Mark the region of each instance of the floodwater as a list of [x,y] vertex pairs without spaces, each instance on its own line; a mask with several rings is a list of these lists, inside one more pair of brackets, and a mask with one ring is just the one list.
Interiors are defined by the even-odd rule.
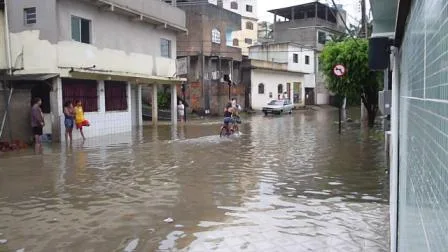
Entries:
[[46,148],[44,156],[36,156],[26,152],[0,155],[0,239],[7,243],[0,246],[1,251],[252,251],[388,251],[389,233],[388,208],[388,180],[381,132],[362,130],[355,124],[346,127],[342,136],[337,135],[336,111],[320,110],[273,117],[254,116],[247,119],[241,127],[241,135],[228,138],[218,138],[219,123],[200,121],[173,129],[169,126],[147,127],[130,134],[88,139],[85,143],[75,142],[72,148],[55,146]]

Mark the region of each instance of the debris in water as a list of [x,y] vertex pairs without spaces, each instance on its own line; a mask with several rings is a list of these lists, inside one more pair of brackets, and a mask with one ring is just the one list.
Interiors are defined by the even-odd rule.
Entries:
[[170,218],[168,218],[164,220],[164,222],[169,223],[175,222],[174,221],[174,219]]
[[174,226],[177,228],[183,228],[184,226],[185,225],[181,225],[179,224]]
[[21,249],[16,250],[16,252],[25,252],[25,249],[23,248]]
[[139,241],[138,237],[137,239],[135,239],[129,242],[125,249],[124,248],[124,252],[131,252],[135,251],[138,245]]
[[5,239],[0,239],[0,244],[6,244],[7,242],[7,240]]
[[152,233],[156,231],[155,230],[154,228],[151,228],[147,229],[147,230]]

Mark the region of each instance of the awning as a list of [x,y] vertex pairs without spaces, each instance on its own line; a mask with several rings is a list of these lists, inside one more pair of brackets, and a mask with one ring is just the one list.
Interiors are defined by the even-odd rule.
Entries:
[[0,77],[0,80],[15,81],[44,81],[59,76],[59,74],[53,73],[47,73],[45,74],[24,74],[12,75],[8,75]]
[[89,69],[71,68],[69,72],[70,76],[74,78],[102,80],[128,81],[134,84],[138,84],[142,85],[147,84],[162,84],[171,85],[180,84],[187,81],[186,78],[154,76],[150,75],[132,73],[126,72],[122,72],[101,70]]

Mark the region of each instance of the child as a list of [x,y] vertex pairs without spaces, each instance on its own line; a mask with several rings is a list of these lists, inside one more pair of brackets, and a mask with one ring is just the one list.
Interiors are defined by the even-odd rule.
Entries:
[[81,101],[80,100],[76,100],[75,103],[76,105],[74,109],[75,111],[75,118],[76,128],[80,130],[81,135],[83,139],[84,141],[85,139],[85,137],[83,133],[83,127],[86,126],[90,126],[90,125],[89,121],[84,118],[84,113]]
[[66,130],[65,135],[65,139],[66,143],[68,143],[68,139],[70,140],[70,144],[72,144],[72,133],[74,126],[74,110],[72,102],[68,101],[64,104],[64,123]]

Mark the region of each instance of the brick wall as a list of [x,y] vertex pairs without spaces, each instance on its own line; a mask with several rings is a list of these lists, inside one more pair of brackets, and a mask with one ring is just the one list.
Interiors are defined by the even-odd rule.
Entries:
[[399,251],[446,251],[448,242],[448,91],[448,2],[443,0],[414,0],[413,3],[401,51],[400,88],[400,104],[399,181],[399,229],[398,243]]

